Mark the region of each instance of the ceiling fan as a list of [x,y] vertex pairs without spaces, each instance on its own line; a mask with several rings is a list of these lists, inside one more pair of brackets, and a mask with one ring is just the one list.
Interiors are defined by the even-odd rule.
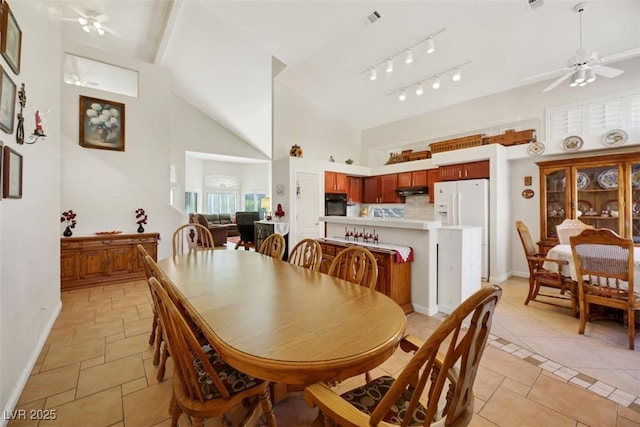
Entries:
[[583,86],[596,80],[597,76],[609,78],[614,78],[622,74],[623,70],[607,66],[605,64],[626,59],[640,55],[640,47],[630,49],[602,57],[598,56],[597,52],[589,50],[583,48],[582,41],[582,14],[586,8],[586,3],[580,3],[573,7],[573,11],[578,12],[580,16],[580,49],[576,51],[575,55],[568,59],[566,67],[542,73],[525,78],[524,81],[533,80],[539,80],[546,77],[550,77],[561,73],[565,73],[557,79],[543,90],[543,92],[551,91],[563,82],[571,78],[570,87]]
[[117,36],[116,32],[104,24],[110,18],[105,14],[99,14],[93,11],[88,11],[84,12],[74,7],[70,8],[77,14],[78,18],[64,18],[62,20],[78,22],[84,31],[88,33],[96,32],[99,35],[103,35],[108,32]]

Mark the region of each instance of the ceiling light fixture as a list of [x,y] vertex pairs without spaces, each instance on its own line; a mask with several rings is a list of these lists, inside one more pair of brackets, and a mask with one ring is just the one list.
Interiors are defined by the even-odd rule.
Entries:
[[403,102],[406,98],[406,93],[407,89],[415,87],[415,94],[419,96],[424,93],[424,83],[431,81],[431,85],[434,90],[440,88],[441,84],[441,77],[448,73],[453,73],[452,80],[456,82],[461,80],[461,76],[462,68],[471,63],[471,61],[467,61],[467,62],[457,65],[435,75],[422,79],[410,85],[404,87],[391,93],[392,94],[399,94],[398,98]]
[[92,16],[87,16],[87,18],[81,17],[78,18],[78,22],[86,33],[91,33],[89,32],[94,31],[100,35],[104,35],[105,31],[101,23],[96,17]]
[[595,81],[596,79],[596,74],[593,69],[589,68],[586,72],[586,81],[587,83],[591,83]]
[[376,80],[377,76],[377,71],[375,67],[372,67],[370,70],[370,80]]
[[405,63],[409,64],[413,62],[413,56],[411,48],[410,48],[406,50],[405,57]]
[[393,71],[393,64],[394,60],[404,54],[404,62],[408,64],[412,63],[414,59],[413,52],[418,46],[425,44],[427,53],[431,53],[435,51],[435,37],[448,29],[444,27],[430,34],[426,37],[418,42],[406,47],[400,51],[373,65],[367,68],[363,73],[369,73],[371,68],[375,68],[386,64],[386,71],[390,73]]

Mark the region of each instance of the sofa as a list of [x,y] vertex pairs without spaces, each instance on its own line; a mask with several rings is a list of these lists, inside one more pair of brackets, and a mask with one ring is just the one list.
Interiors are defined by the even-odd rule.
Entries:
[[[226,245],[227,241],[227,230],[224,225],[216,224],[210,224],[202,214],[193,213],[189,215],[189,223],[195,223],[207,228],[210,231],[213,238],[213,242],[214,246],[222,246]],[[200,243],[200,239],[198,239],[198,243]]]
[[239,234],[237,226],[231,218],[231,214],[225,213],[219,214],[201,214],[206,218],[210,225],[221,225],[226,227],[227,232],[227,236],[231,237],[234,236],[238,236]]

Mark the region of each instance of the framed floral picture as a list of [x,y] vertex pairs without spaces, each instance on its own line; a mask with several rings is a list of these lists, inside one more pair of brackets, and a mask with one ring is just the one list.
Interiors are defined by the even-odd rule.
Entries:
[[16,86],[4,69],[0,65],[0,129],[10,134],[13,132],[16,100]]
[[121,103],[83,96],[80,96],[79,121],[79,143],[82,147],[120,151],[124,151],[125,147],[125,105]]
[[22,32],[8,4],[5,0],[2,4],[1,28],[0,51],[9,66],[16,75],[20,75],[21,52]]
[[3,198],[22,198],[23,156],[8,146],[4,146],[2,172],[3,182]]

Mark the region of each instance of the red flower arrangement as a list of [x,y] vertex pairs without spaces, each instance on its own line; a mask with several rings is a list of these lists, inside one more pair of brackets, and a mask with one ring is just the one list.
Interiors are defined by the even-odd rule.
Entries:
[[67,223],[67,227],[71,228],[75,228],[76,224],[76,214],[71,210],[69,210],[62,213],[60,220],[61,223],[66,221]]
[[138,208],[140,209],[136,209],[135,214],[136,212],[136,222],[138,225],[147,224],[147,221],[148,217],[145,212],[146,211],[142,208]]
[[282,208],[282,205],[280,204],[277,205],[277,209],[274,214],[274,215],[280,218],[284,216],[285,214],[285,213]]

